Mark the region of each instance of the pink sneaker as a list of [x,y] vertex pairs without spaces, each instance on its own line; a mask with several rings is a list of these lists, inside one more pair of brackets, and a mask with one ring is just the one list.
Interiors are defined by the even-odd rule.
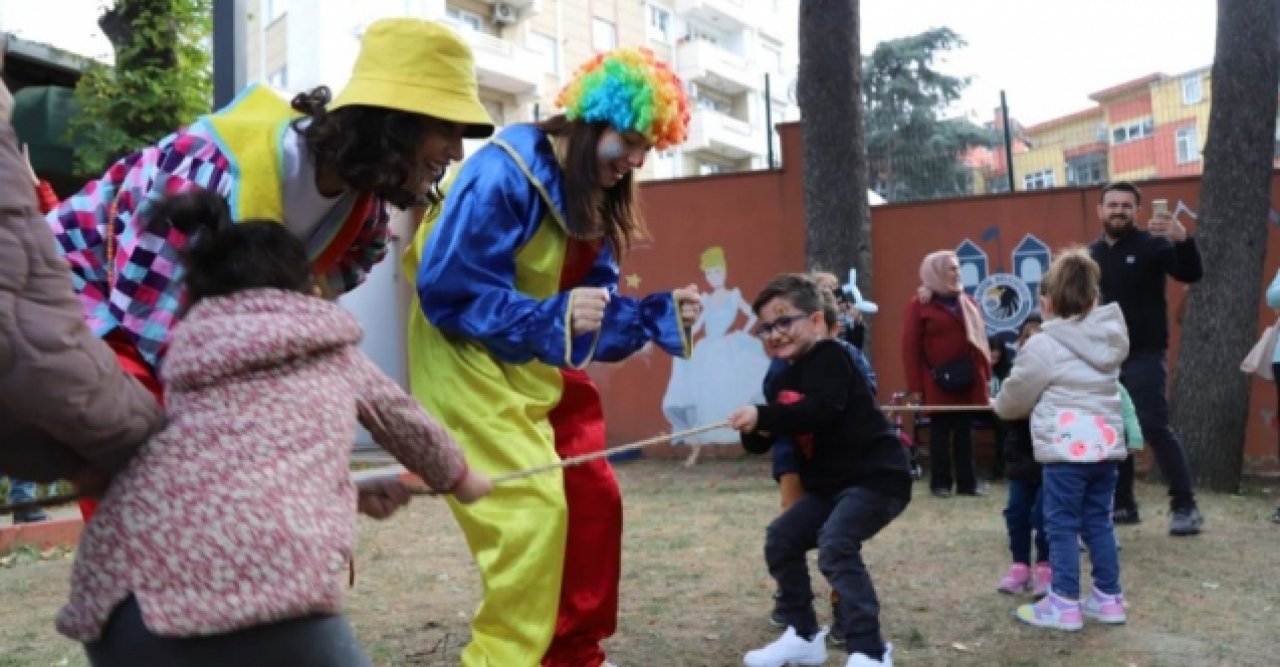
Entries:
[[1025,593],[1030,589],[1030,583],[1031,575],[1029,566],[1023,563],[1015,562],[1009,568],[999,581],[998,591],[1004,593],[1014,595]]
[[1040,562],[1035,565],[1033,579],[1030,585],[1033,595],[1037,596],[1041,596],[1047,593],[1052,582],[1052,570],[1049,562]]
[[1085,616],[1107,624],[1124,624],[1127,620],[1127,604],[1122,593],[1114,595],[1107,595],[1095,589],[1082,605],[1082,611]]
[[1055,593],[1051,591],[1037,603],[1022,605],[1015,610],[1014,614],[1017,619],[1034,626],[1071,631],[1077,631],[1083,628],[1083,619],[1079,602],[1062,598]]

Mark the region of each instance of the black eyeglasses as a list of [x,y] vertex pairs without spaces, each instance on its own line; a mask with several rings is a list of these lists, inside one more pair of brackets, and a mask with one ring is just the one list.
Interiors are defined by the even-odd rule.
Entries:
[[782,334],[787,334],[795,323],[809,316],[805,314],[792,315],[782,316],[768,323],[762,323],[757,326],[754,333],[758,338],[765,339],[775,330]]

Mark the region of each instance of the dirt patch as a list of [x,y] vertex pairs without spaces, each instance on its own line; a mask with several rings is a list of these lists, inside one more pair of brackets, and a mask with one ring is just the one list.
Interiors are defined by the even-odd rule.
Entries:
[[[996,484],[986,498],[935,499],[918,483],[914,501],[901,518],[867,546],[865,555],[881,596],[885,636],[896,644],[895,665],[1105,666],[1273,666],[1280,651],[1280,582],[1275,564],[1280,548],[1280,529],[1267,521],[1276,497],[1205,495],[1200,500],[1208,521],[1206,533],[1198,538],[1169,538],[1163,488],[1138,485],[1145,519],[1140,526],[1120,528],[1122,579],[1131,603],[1131,621],[1124,627],[1087,626],[1081,634],[1056,633],[1022,626],[1009,617],[1018,600],[995,593],[996,581],[1008,563],[1002,516],[1004,487]],[[777,509],[777,493],[762,459],[719,459],[683,469],[678,461],[639,461],[618,465],[627,511],[619,632],[608,644],[611,659],[624,667],[740,665],[742,653],[777,636],[766,622],[773,587],[762,562],[763,529]],[[357,583],[347,607],[363,643],[379,666],[456,666],[480,584],[460,534],[443,504],[422,498],[406,512],[386,522],[362,521]],[[0,667],[86,664],[77,645],[55,634],[51,619],[65,599],[69,561],[32,554],[0,572]],[[815,588],[821,598],[828,590],[814,566]],[[843,653],[833,651],[828,665],[843,665]],[[828,619],[829,609],[820,604],[819,618]]]

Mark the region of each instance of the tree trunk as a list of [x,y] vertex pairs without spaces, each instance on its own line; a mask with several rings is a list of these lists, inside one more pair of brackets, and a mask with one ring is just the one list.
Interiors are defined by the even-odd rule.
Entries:
[[1212,71],[1212,97],[1198,220],[1198,239],[1204,259],[1205,277],[1190,291],[1171,401],[1173,424],[1183,437],[1197,483],[1215,490],[1236,491],[1240,483],[1251,379],[1239,371],[1239,364],[1257,337],[1261,275],[1265,258],[1277,108],[1277,84],[1280,79],[1280,8],[1274,0],[1219,0],[1215,59]]
[[799,11],[799,63],[797,99],[802,115],[803,168],[806,220],[806,261],[809,269],[824,269],[845,277],[849,268],[857,268],[860,291],[870,298],[872,280],[866,161],[859,42],[859,0],[801,0]]

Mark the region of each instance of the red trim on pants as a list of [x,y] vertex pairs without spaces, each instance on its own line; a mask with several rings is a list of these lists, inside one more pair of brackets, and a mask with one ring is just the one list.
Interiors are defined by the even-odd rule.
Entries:
[[[599,643],[613,634],[616,628],[622,545],[622,504],[620,491],[611,466],[605,458],[564,469],[563,476],[568,512],[568,527],[564,568],[556,627],[551,643],[542,661],[543,667],[596,667],[604,662],[605,654]],[[604,415],[598,391],[584,371],[561,370],[564,383],[562,398],[549,417],[555,433],[557,454],[564,458],[602,450],[605,445]]]
[[[121,368],[128,374],[136,378],[154,397],[163,406],[163,389],[158,379],[151,368],[140,355],[134,345],[118,329],[109,333],[104,340],[113,351]],[[98,504],[96,499],[82,498],[78,502],[83,521],[88,522],[96,511]]]

